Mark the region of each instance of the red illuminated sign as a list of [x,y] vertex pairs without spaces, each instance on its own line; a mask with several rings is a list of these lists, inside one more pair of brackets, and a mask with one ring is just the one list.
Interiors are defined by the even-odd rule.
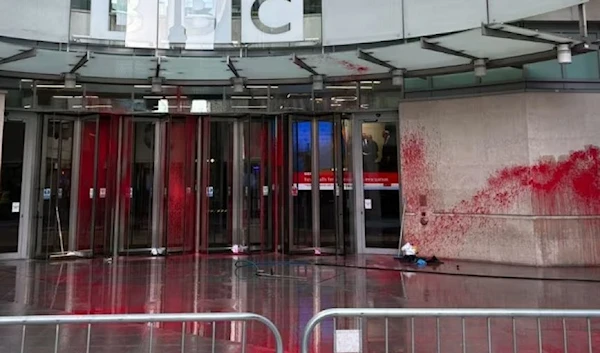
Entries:
[[[363,174],[363,185],[366,190],[389,189],[399,189],[399,177],[398,173],[388,172],[367,172]],[[294,178],[293,182],[298,186],[298,190],[311,190],[312,186],[312,172],[299,172],[294,174]],[[322,171],[319,175],[319,190],[333,190],[333,187],[336,182],[334,172],[330,171]],[[346,190],[352,189],[353,183],[352,172],[344,172],[343,178],[344,188]]]

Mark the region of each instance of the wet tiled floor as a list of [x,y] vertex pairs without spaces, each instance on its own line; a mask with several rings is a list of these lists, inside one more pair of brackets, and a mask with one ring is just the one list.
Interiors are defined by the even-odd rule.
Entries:
[[[236,268],[237,257],[207,256],[175,256],[164,258],[124,258],[108,263],[101,259],[54,262],[18,261],[0,263],[0,315],[219,312],[252,312],[263,315],[275,323],[282,335],[286,352],[298,352],[301,335],[306,322],[319,311],[333,307],[492,308],[547,308],[600,309],[600,278],[598,269],[540,269],[467,263],[446,262],[442,265],[414,271],[387,256],[371,256],[303,258],[251,257],[261,269],[281,277],[256,277],[252,266]],[[139,324],[93,326],[90,352],[149,352],[150,326]],[[181,324],[154,324],[152,338],[153,352],[181,352]],[[217,341],[216,352],[242,352],[243,328],[242,323],[219,323],[214,330]],[[184,338],[185,352],[211,352],[212,323],[189,323]],[[409,319],[389,319],[389,352],[412,352],[411,323]],[[440,319],[440,352],[463,352],[461,319]],[[54,352],[55,327],[27,328],[25,353]],[[415,319],[415,352],[437,352],[436,319]],[[86,325],[66,325],[59,330],[59,352],[85,352]],[[466,319],[467,352],[485,352],[488,347],[486,319]],[[545,320],[541,323],[544,352],[564,352],[563,320]],[[491,324],[493,352],[513,351],[512,320],[495,318]],[[566,320],[568,352],[588,352],[587,320]],[[273,351],[274,342],[267,329],[259,323],[247,323],[247,352]],[[539,352],[536,320],[517,320],[518,352]],[[363,323],[367,335],[363,339],[367,352],[385,353],[384,320],[369,320]],[[21,327],[0,327],[0,352],[20,352]],[[317,353],[333,351],[333,323],[328,321],[314,334],[312,349]],[[591,320],[593,352],[600,352],[600,320]],[[357,328],[360,324],[354,319],[339,319],[337,329]]]

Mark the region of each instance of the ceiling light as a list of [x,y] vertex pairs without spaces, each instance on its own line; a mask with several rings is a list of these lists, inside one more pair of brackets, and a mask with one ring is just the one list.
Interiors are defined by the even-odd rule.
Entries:
[[[269,88],[269,86],[267,85],[248,85],[247,88],[250,89],[265,89]],[[279,87],[280,86],[272,85],[270,87],[272,89],[278,89]]]
[[[63,84],[39,84],[41,85],[36,85],[36,88],[57,89],[61,89],[65,88],[65,85]],[[77,85],[73,88],[81,88],[81,85]]]
[[[326,86],[326,89],[330,89],[349,90],[355,90],[358,88],[355,86],[345,86],[341,85],[339,86]],[[363,90],[372,90],[373,88],[373,86],[361,86],[360,89]]]
[[269,99],[269,97],[267,96],[232,96],[229,98],[236,100],[260,100]]
[[267,107],[268,106],[261,105],[259,106],[233,106],[230,108],[237,109],[266,109]]
[[572,63],[572,53],[569,44],[559,44],[557,47],[557,59],[560,64],[568,64]]

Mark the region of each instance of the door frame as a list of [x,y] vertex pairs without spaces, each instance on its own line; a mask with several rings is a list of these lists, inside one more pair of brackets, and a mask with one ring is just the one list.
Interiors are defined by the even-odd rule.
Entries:
[[[310,121],[311,127],[311,193],[312,197],[311,204],[311,209],[313,222],[312,229],[313,236],[312,247],[297,246],[294,242],[295,217],[292,212],[294,205],[292,192],[288,193],[288,211],[289,215],[288,248],[290,253],[314,252],[318,251],[323,254],[334,255],[343,255],[346,250],[344,235],[343,209],[343,193],[344,189],[342,151],[341,147],[343,125],[341,124],[343,113],[339,112],[327,112],[329,113],[307,115],[291,114],[287,116],[288,124],[288,161],[289,177],[288,181],[291,191],[294,185],[294,170],[293,160],[294,146],[293,125],[294,121]],[[320,210],[320,195],[321,189],[320,184],[319,123],[324,121],[332,123],[333,129],[332,153],[334,178],[333,188],[335,206],[335,246],[321,247]]]
[[[76,116],[58,113],[40,113],[38,120],[39,125],[38,130],[38,139],[40,142],[36,149],[39,154],[35,161],[37,170],[35,184],[37,187],[37,192],[35,196],[36,213],[34,242],[31,245],[31,253],[32,257],[39,257],[46,258],[58,252],[45,253],[42,248],[42,244],[44,233],[43,219],[44,217],[44,193],[46,177],[46,170],[49,122],[51,120],[58,120],[62,123],[68,122],[73,124],[73,131],[71,151],[71,174],[77,174],[77,181],[79,172],[79,153],[80,145],[75,145],[80,143],[81,125],[79,120]],[[78,185],[71,180],[71,195],[76,195],[71,197],[69,208],[69,229],[71,230],[74,224],[76,225],[78,215],[77,210],[78,201],[77,197]],[[70,231],[68,237],[68,243],[65,252],[69,252],[74,245],[72,240],[75,233]],[[51,184],[50,189],[54,188]]]
[[[166,115],[161,134],[163,141],[162,145],[161,158],[162,167],[161,174],[163,193],[161,197],[160,206],[162,212],[160,228],[161,231],[159,239],[161,246],[158,248],[165,248],[166,254],[179,253],[179,254],[192,253],[196,252],[198,239],[198,220],[200,216],[199,211],[199,180],[201,176],[199,168],[202,164],[200,151],[201,141],[201,120],[199,116],[191,114],[174,113]],[[184,164],[183,171],[184,189],[183,222],[183,236],[181,246],[169,246],[169,238],[170,234],[169,223],[170,221],[168,211],[171,191],[169,187],[171,178],[168,172],[172,159],[171,152],[171,146],[174,136],[172,131],[174,124],[183,124],[185,129],[189,128],[188,122],[193,121],[194,127],[192,132],[194,137],[190,142],[187,135],[180,137],[184,143]],[[194,212],[191,214],[187,214],[188,203],[185,199],[189,197],[193,197]],[[191,241],[186,239],[186,225],[192,225],[187,236],[192,237]],[[190,171],[193,176],[190,178]],[[188,217],[191,217],[191,222]]]
[[242,162],[243,145],[242,140],[243,131],[242,126],[243,120],[238,117],[224,116],[201,115],[198,124],[199,133],[198,138],[198,168],[197,179],[199,196],[197,202],[201,206],[197,208],[197,222],[198,234],[196,242],[196,253],[224,252],[232,250],[232,246],[218,247],[211,247],[209,238],[210,222],[208,188],[212,185],[210,184],[211,132],[211,122],[218,122],[231,123],[232,135],[231,148],[232,152],[231,169],[232,176],[231,181],[231,203],[227,212],[231,212],[230,221],[232,245],[243,245],[242,213],[242,202],[243,202],[241,173],[243,169]]
[[403,193],[401,179],[401,132],[399,110],[391,110],[387,111],[367,112],[353,113],[352,136],[353,171],[355,206],[354,210],[356,242],[358,254],[371,254],[394,255],[398,252],[398,248],[374,248],[366,246],[365,221],[364,190],[363,170],[362,147],[362,127],[363,123],[386,122],[395,123],[397,127],[396,131],[398,164],[399,186],[399,209],[402,213],[402,205]]
[[[277,144],[277,125],[280,121],[280,115],[248,115],[240,120],[240,134],[241,147],[240,169],[241,177],[240,230],[244,244],[248,246],[247,252],[275,252],[275,235],[276,231],[275,210],[277,206],[277,194],[278,186],[275,181],[277,170],[276,164]],[[247,154],[251,144],[260,144],[260,159],[259,180],[255,180],[257,184],[256,195],[258,201],[259,217],[260,245],[253,245],[250,222],[252,206],[251,191],[244,178],[252,173],[251,157]],[[261,133],[260,141],[256,141],[257,136],[251,136],[253,124],[259,124]]]
[[[163,133],[164,129],[164,114],[158,114],[155,116],[150,115],[146,116],[125,115],[121,116],[120,129],[122,130],[119,143],[122,147],[124,138],[128,138],[124,135],[126,119],[130,119],[132,128],[135,135],[135,122],[148,122],[154,124],[153,172],[151,212],[152,219],[151,226],[150,247],[130,249],[126,249],[126,237],[130,237],[130,230],[119,226],[118,240],[117,243],[112,245],[118,247],[118,253],[124,255],[149,253],[149,255],[161,255],[166,253],[166,247],[163,246],[162,241],[161,227],[163,219],[162,210],[162,201],[164,194],[162,175],[164,168],[162,157],[162,151],[165,137]],[[123,169],[123,148],[119,147],[118,166],[120,173],[120,177],[122,177]],[[120,225],[123,223],[120,217],[130,217],[130,214],[126,215],[120,211],[115,220]],[[135,152],[132,147],[132,156],[129,157],[129,163],[133,164],[135,156]],[[119,205],[117,209],[122,210],[121,200],[116,201]],[[131,143],[135,144],[135,136]]]
[[[17,252],[0,254],[0,260],[25,259],[29,257],[30,253],[30,245],[34,243],[36,234],[34,221],[35,217],[36,203],[36,189],[35,174],[39,139],[38,137],[40,124],[37,114],[29,112],[17,111],[8,114],[3,114],[0,135],[0,147],[3,142],[5,121],[10,122],[20,122],[25,125],[23,150],[23,161],[21,181],[21,191],[19,223]],[[0,168],[2,163],[0,156]]]

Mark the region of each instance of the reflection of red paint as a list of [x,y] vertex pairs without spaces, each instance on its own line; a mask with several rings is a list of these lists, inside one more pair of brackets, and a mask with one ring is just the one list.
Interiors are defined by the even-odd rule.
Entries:
[[[463,200],[444,212],[448,214],[437,215],[428,226],[409,224],[406,238],[416,237],[418,242],[433,252],[447,245],[460,243],[467,231],[487,226],[492,222],[489,218],[473,217],[478,214],[483,215],[509,213],[510,209],[521,200],[526,201],[526,197],[531,197],[534,215],[595,215],[600,213],[600,148],[591,146],[583,150],[573,152],[562,161],[541,161],[532,166],[522,166],[508,167],[495,172],[488,180],[485,186],[468,199]],[[402,146],[403,189],[406,195],[408,212],[416,212],[419,207],[419,198],[431,196],[432,191],[433,169],[428,163],[424,139],[417,134],[404,135]]]
[[346,68],[347,70],[351,71],[355,74],[366,74],[369,70],[369,68],[365,66],[355,64],[351,62],[344,60],[342,60],[338,62],[340,64]]
[[185,209],[185,173],[186,143],[185,139],[186,129],[185,122],[177,120],[169,124],[170,134],[169,163],[166,171],[168,174],[168,208],[167,212],[168,216],[168,246],[174,247],[183,246],[184,231],[185,223],[184,215]]

